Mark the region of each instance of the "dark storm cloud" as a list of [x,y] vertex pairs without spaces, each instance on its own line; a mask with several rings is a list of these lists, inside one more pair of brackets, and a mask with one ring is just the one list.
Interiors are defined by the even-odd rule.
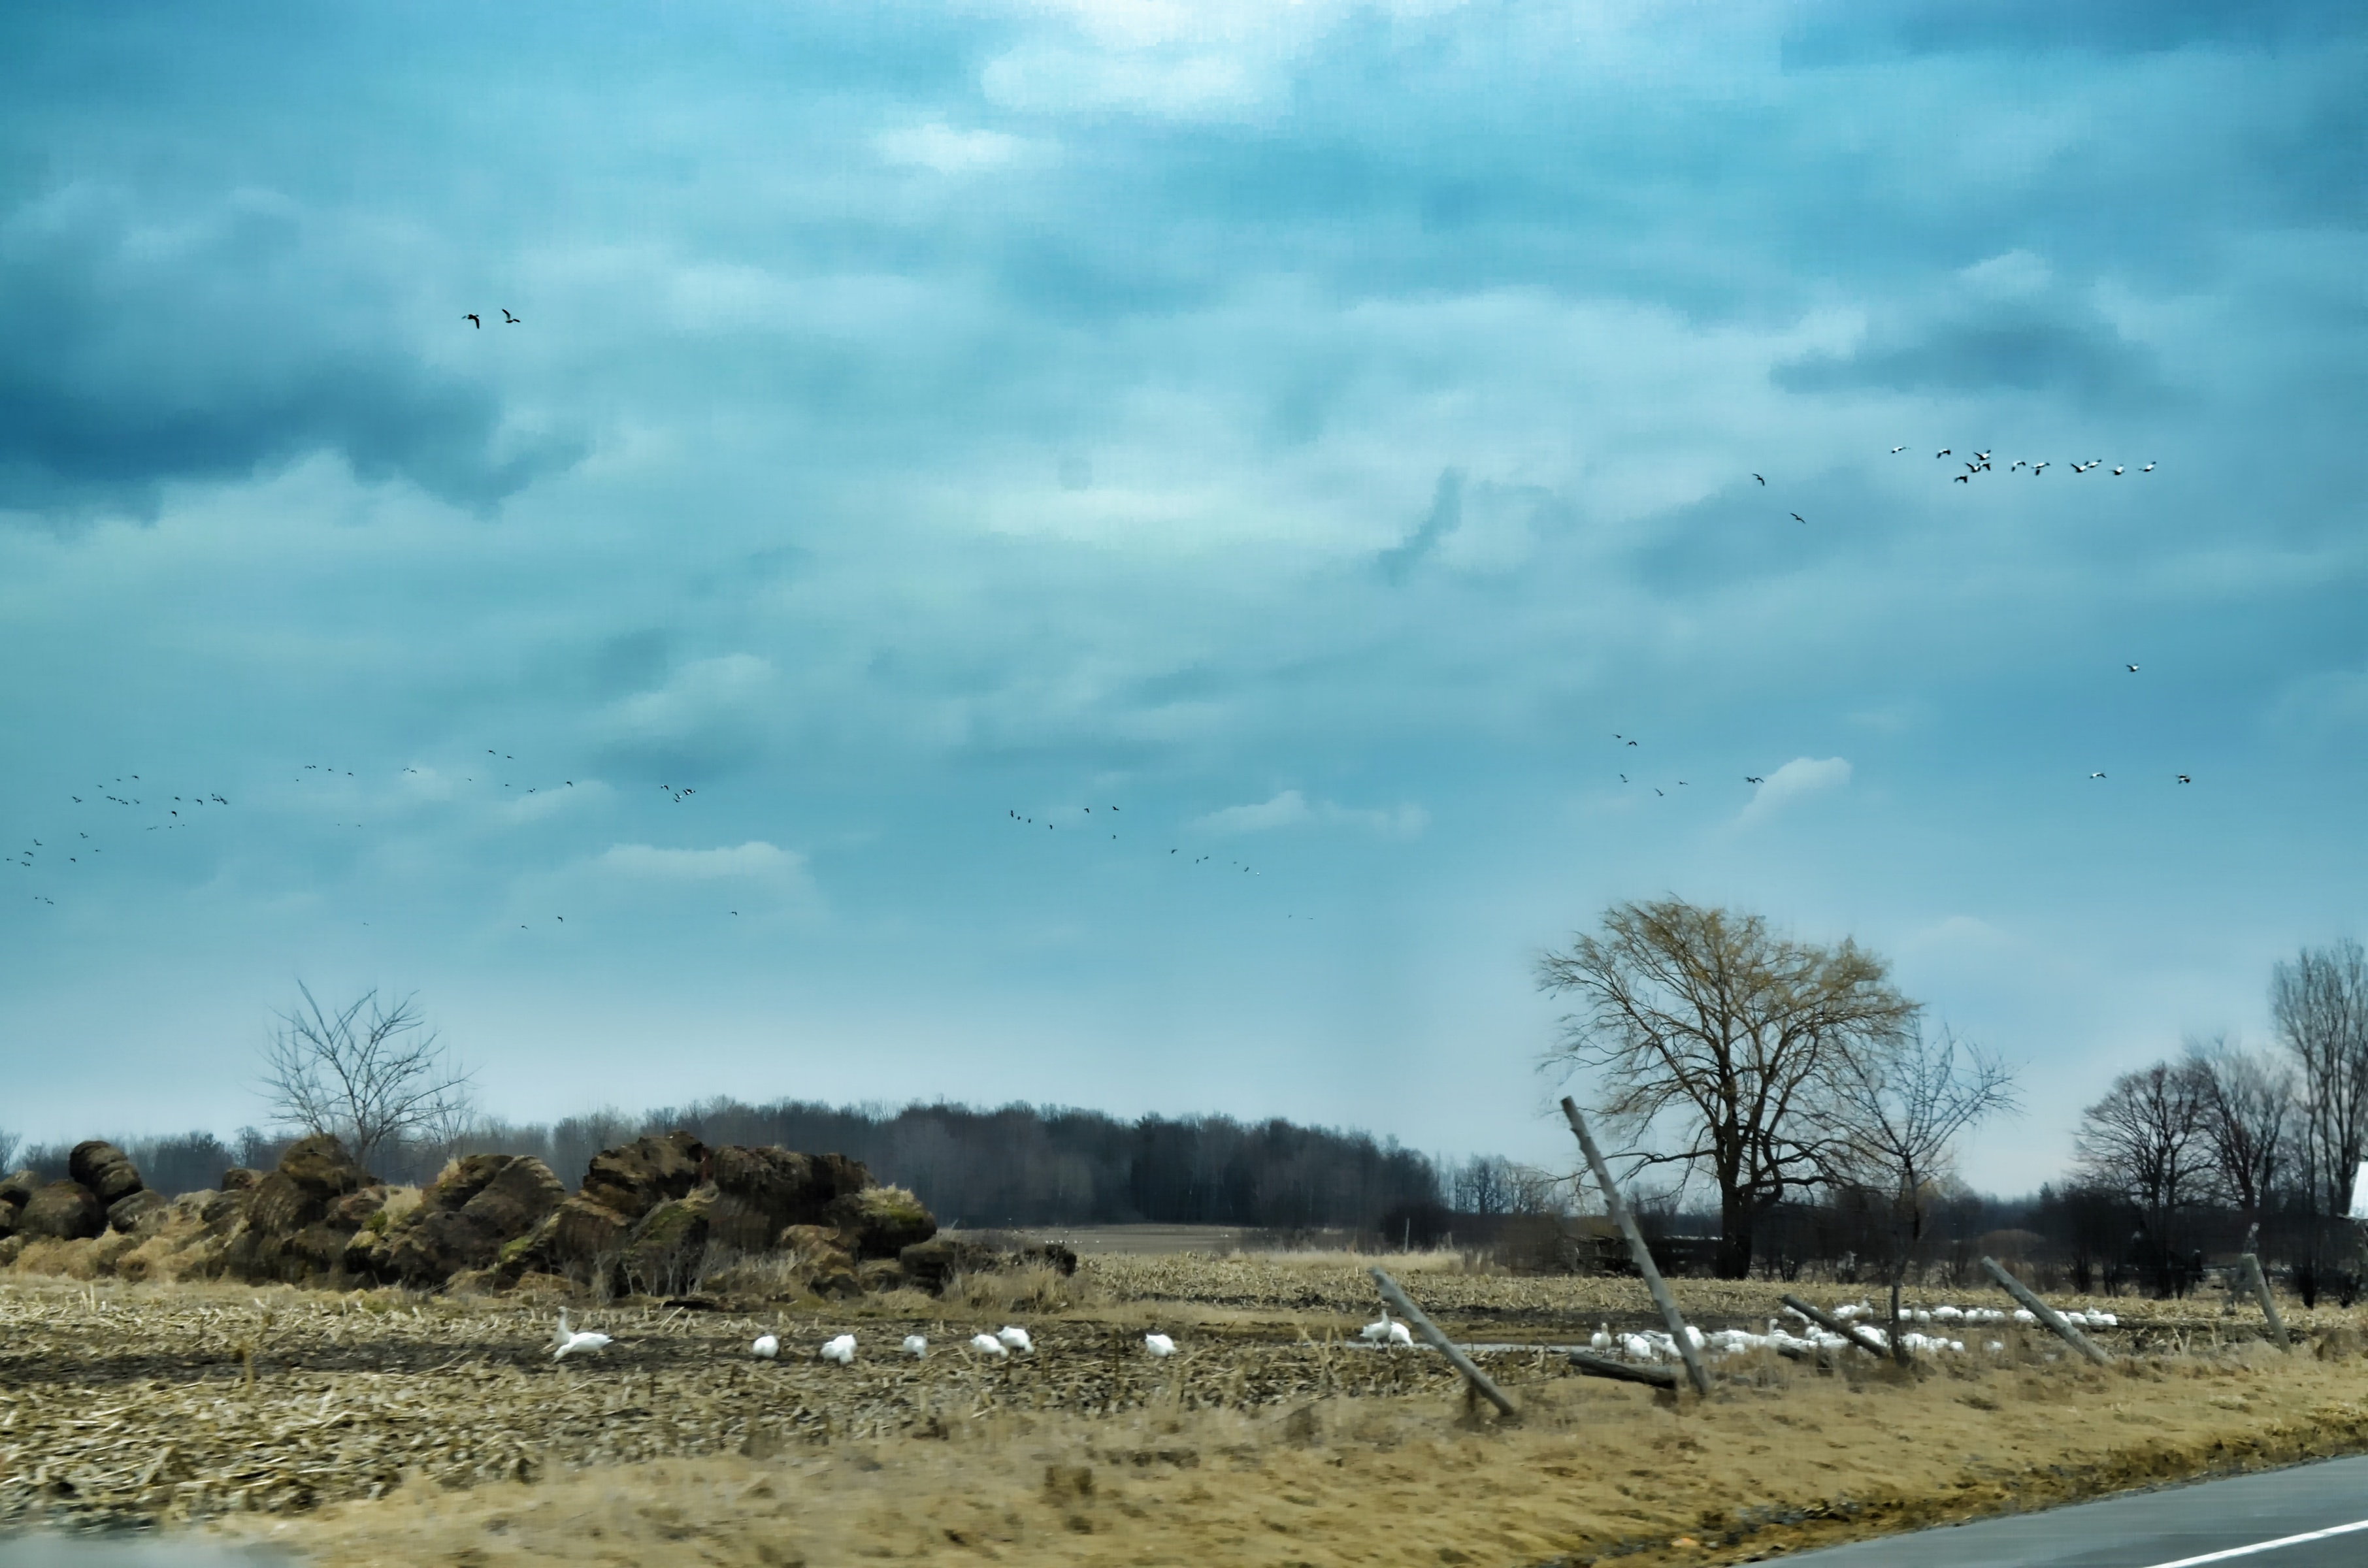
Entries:
[[1813,392],[1873,389],[1907,392],[2062,392],[2093,405],[2129,403],[2157,394],[2162,391],[2153,354],[2094,313],[2037,301],[2014,301],[1989,306],[1961,306],[1930,316],[1886,322],[1848,354],[1804,357],[1777,367],[1773,379],[1786,390]]
[[248,195],[166,220],[136,210],[125,194],[70,187],[32,199],[0,216],[0,510],[70,518],[107,511],[151,516],[167,483],[240,479],[317,452],[336,452],[365,481],[404,480],[452,504],[483,509],[573,459],[572,442],[504,432],[502,402],[489,387],[433,368],[382,324],[395,300],[347,273],[344,289],[324,289],[319,273],[339,260],[283,202]]

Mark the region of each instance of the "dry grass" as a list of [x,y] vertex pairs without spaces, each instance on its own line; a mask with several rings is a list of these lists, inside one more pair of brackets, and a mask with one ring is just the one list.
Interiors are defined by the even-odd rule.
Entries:
[[[1558,1358],[1525,1349],[1484,1358],[1525,1410],[1518,1428],[1477,1422],[1437,1357],[1353,1349],[1340,1341],[1375,1305],[1368,1263],[1387,1266],[1460,1338],[1540,1345],[1648,1318],[1637,1280],[1518,1278],[1467,1270],[1453,1256],[1267,1256],[1089,1258],[1073,1279],[1044,1269],[970,1278],[942,1301],[913,1292],[716,1313],[577,1302],[576,1323],[617,1336],[602,1357],[552,1364],[546,1348],[554,1301],[0,1278],[0,1522],[161,1522],[274,1536],[341,1562],[835,1563],[886,1554],[926,1562],[1349,1563],[1743,1561],[1773,1548],[2368,1444],[2368,1361],[2277,1357],[2218,1301],[2106,1301],[2123,1326],[2099,1335],[2133,1359],[2112,1374],[2062,1360],[2046,1339],[2007,1329],[2009,1350],[1898,1375],[1867,1363],[1828,1373],[1762,1357],[1727,1361],[1713,1399],[1683,1402],[1573,1377]],[[1763,1324],[1782,1286],[1679,1280],[1688,1312],[1705,1328]],[[1035,1332],[1037,1354],[990,1362],[955,1347],[1010,1320]],[[2288,1305],[2289,1321],[2340,1347],[2356,1314]],[[803,1358],[838,1331],[857,1333],[864,1357],[847,1369]],[[1162,1363],[1141,1351],[1143,1328],[1178,1333],[1186,1352]],[[782,1335],[785,1360],[755,1362],[746,1343],[768,1328]],[[916,1330],[939,1347],[920,1363],[888,1353]],[[1998,1293],[1930,1291],[1923,1303],[1998,1304]],[[1861,1292],[1812,1286],[1800,1293],[1834,1304]]]
[[1805,1375],[1770,1366],[1700,1404],[1557,1375],[1552,1368],[1499,1367],[1526,1412],[1519,1428],[1480,1426],[1451,1397],[1318,1398],[1275,1409],[1189,1411],[1161,1403],[1115,1418],[992,1414],[951,1419],[939,1438],[852,1439],[766,1454],[662,1461],[451,1492],[415,1483],[378,1502],[332,1506],[300,1523],[254,1532],[302,1547],[324,1565],[437,1561],[494,1565],[700,1562],[780,1568],[884,1559],[936,1563],[1341,1565],[1739,1562],[1816,1544],[2169,1479],[2357,1448],[2368,1439],[2368,1368],[2293,1361],[2253,1350],[2103,1373],[2041,1361],[1917,1381]]

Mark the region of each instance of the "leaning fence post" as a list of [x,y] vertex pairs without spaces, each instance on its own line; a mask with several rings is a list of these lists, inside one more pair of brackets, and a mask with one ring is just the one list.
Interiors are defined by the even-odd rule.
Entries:
[[1649,1253],[1647,1245],[1574,1100],[1566,1096],[1560,1103],[1599,1186],[1603,1192],[1609,1211],[1626,1239],[1633,1258],[1666,1323],[1696,1392],[1705,1395],[1710,1392],[1710,1380],[1684,1319]]
[[1780,1297],[1781,1302],[1793,1311],[1870,1354],[1883,1358],[1890,1353],[1858,1326],[1839,1318],[1788,1292]]
[[1395,1308],[1421,1336],[1438,1350],[1464,1376],[1472,1387],[1494,1404],[1505,1417],[1518,1419],[1519,1412],[1512,1403],[1483,1371],[1433,1324],[1383,1269],[1375,1266],[1370,1269],[1386,1303]]
[[2055,1334],[2093,1363],[2101,1367],[2112,1364],[2112,1358],[2088,1339],[2056,1312],[2002,1267],[1994,1258],[1985,1256],[1979,1261],[1996,1282]]
[[2264,1314],[2272,1338],[2282,1350],[2291,1350],[2289,1336],[2274,1303],[2257,1255],[2248,1252],[2240,1256],[2240,1265]]

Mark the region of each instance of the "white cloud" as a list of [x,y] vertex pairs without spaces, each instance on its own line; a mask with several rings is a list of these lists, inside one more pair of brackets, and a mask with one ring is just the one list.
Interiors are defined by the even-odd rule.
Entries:
[[1782,766],[1759,786],[1736,820],[1743,824],[1763,820],[1791,802],[1804,797],[1844,787],[1851,777],[1851,767],[1848,760],[1838,756],[1816,760],[1800,756]]
[[1188,825],[1199,830],[1226,835],[1267,831],[1300,825],[1314,820],[1314,814],[1300,790],[1291,790],[1281,792],[1265,802],[1227,807],[1200,817]]
[[1426,830],[1430,817],[1426,810],[1410,802],[1389,808],[1349,808],[1327,801],[1312,806],[1299,790],[1287,790],[1262,802],[1227,807],[1193,820],[1188,826],[1200,831],[1224,835],[1263,832],[1319,823],[1360,827],[1389,837],[1412,838]]
[[645,741],[682,740],[715,724],[751,712],[773,685],[774,667],[764,658],[743,653],[690,664],[664,687],[624,699],[609,710],[613,730],[623,737]]
[[703,849],[662,848],[646,844],[614,844],[598,858],[598,866],[625,875],[680,881],[708,881],[731,878],[805,880],[806,863],[804,856],[764,841],[750,841],[738,846]]
[[962,131],[936,121],[883,131],[874,138],[874,147],[883,160],[894,165],[926,168],[940,174],[962,174],[998,166],[1012,161],[1026,145],[1019,138],[989,131]]

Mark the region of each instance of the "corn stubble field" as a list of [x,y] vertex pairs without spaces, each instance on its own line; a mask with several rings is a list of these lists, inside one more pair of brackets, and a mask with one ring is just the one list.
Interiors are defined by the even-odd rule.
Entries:
[[[1072,1280],[1045,1270],[974,1277],[942,1301],[913,1292],[751,1312],[577,1303],[574,1322],[615,1336],[598,1357],[551,1360],[555,1301],[0,1278],[0,1523],[198,1528],[281,1542],[326,1562],[632,1562],[1544,1563],[1755,1562],[1813,1544],[2163,1480],[2368,1447],[2368,1365],[2348,1312],[2286,1306],[2297,1349],[2281,1356],[2218,1300],[2105,1302],[2121,1324],[2095,1335],[2123,1360],[2098,1371],[2029,1328],[1992,1329],[2003,1351],[1941,1357],[1907,1374],[1856,1355],[1827,1370],[1759,1352],[1720,1359],[1718,1390],[1702,1402],[1578,1377],[1543,1346],[1654,1322],[1637,1280],[1497,1276],[1446,1256],[1364,1259],[1337,1255],[1088,1257]],[[1349,1343],[1376,1308],[1367,1263],[1383,1262],[1456,1338],[1524,1346],[1479,1358],[1522,1408],[1517,1425],[1472,1409],[1440,1357]],[[1780,1285],[1678,1280],[1679,1301],[1701,1328],[1765,1328]],[[962,1348],[972,1333],[1025,1325],[1036,1348],[996,1361]],[[813,1348],[841,1331],[859,1336],[853,1367],[814,1361]],[[2005,1305],[1998,1294],[1932,1290],[1921,1304]],[[1140,1337],[1153,1328],[1176,1335],[1179,1355],[1155,1360]],[[1856,1287],[1799,1287],[1826,1305],[1861,1299]],[[752,1337],[779,1333],[781,1359],[752,1358]],[[906,1333],[931,1338],[926,1359],[896,1353]]]

